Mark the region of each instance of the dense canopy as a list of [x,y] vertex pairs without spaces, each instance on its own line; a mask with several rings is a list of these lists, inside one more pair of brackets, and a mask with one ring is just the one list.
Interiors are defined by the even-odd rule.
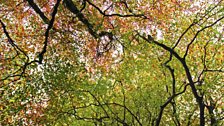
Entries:
[[202,126],[206,125],[219,126],[224,125],[224,97],[224,0],[218,0],[0,0],[0,120],[0,125],[21,125],[25,126],[38,125],[62,126],[66,125],[83,126],[121,126],[149,126],[198,125]]

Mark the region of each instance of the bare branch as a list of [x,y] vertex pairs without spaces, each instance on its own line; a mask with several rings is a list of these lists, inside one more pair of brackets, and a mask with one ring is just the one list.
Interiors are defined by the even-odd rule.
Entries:
[[36,4],[33,0],[27,0],[27,1],[29,4],[34,10],[41,18],[44,22],[45,24],[49,24],[50,21],[44,14]]
[[[143,14],[126,14],[124,15],[115,13],[113,14],[106,14],[105,11],[103,11],[98,7],[94,4],[88,0],[84,0],[86,1],[91,5],[98,10],[98,12],[104,16],[110,17],[114,16],[123,17],[142,17],[146,19],[147,17]],[[126,2],[121,2],[125,4],[126,8],[128,8],[128,7]],[[129,12],[132,12],[130,9]]]
[[43,57],[47,50],[48,40],[49,35],[49,31],[52,29],[56,14],[57,14],[57,10],[61,0],[57,0],[57,2],[54,7],[53,13],[52,14],[52,18],[49,23],[49,24],[45,33],[45,37],[44,46],[38,57],[39,57],[39,61],[38,61],[41,65],[42,63]]
[[[176,49],[175,48],[180,42],[184,35],[194,26],[204,19],[208,14],[212,12],[212,10],[213,10],[220,4],[222,0],[220,1],[212,8],[206,12],[203,16],[204,17],[202,17],[198,20],[196,21],[195,19],[188,27],[181,35],[178,39],[174,46],[173,45],[172,49]],[[204,20],[206,20],[210,17],[212,16],[209,16],[209,17]]]
[[15,49],[20,51],[22,53],[27,57],[27,60],[29,60],[29,58],[25,52],[21,49],[17,46],[19,45],[16,45],[12,38],[10,36],[7,30],[6,31],[6,27],[4,23],[0,20],[0,22],[2,26],[3,30],[5,34],[8,39],[8,41]]
[[200,125],[204,125],[205,123],[204,110],[205,106],[203,100],[203,96],[201,96],[199,95],[195,86],[194,83],[191,73],[187,64],[184,58],[181,58],[177,52],[176,52],[171,48],[167,46],[162,43],[156,41],[152,38],[148,39],[145,37],[141,35],[137,32],[137,35],[141,37],[141,38],[149,43],[155,44],[160,47],[164,49],[174,55],[174,57],[178,59],[178,60],[182,65],[185,71],[187,79],[188,79],[189,83],[190,86],[193,94],[199,106],[200,110]]
[[224,19],[224,16],[223,16],[211,24],[202,28],[203,29],[198,30],[197,32],[191,41],[188,45],[185,53],[183,57],[185,59],[188,53],[189,49],[191,45],[195,40],[199,34],[200,33],[206,29],[212,27],[213,26],[223,19]]
[[187,89],[187,85],[188,86],[191,84],[187,84],[184,86],[184,90],[176,94],[174,94],[169,98],[168,99],[161,107],[160,105],[160,111],[157,119],[156,120],[156,126],[159,126],[163,113],[164,110],[167,105],[172,102],[173,99],[179,95],[183,94],[186,90]]
[[63,0],[64,4],[68,9],[70,11],[76,15],[81,22],[87,26],[89,32],[94,38],[98,38],[98,36],[96,32],[94,31],[93,26],[85,17],[76,6],[72,1],[73,0],[64,0],[64,2]]

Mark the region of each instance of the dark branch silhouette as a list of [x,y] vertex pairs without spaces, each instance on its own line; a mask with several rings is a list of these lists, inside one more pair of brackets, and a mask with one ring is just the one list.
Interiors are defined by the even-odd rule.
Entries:
[[39,61],[38,61],[41,65],[43,60],[43,59],[45,52],[46,54],[47,49],[49,34],[50,30],[53,28],[53,24],[55,19],[56,13],[57,15],[57,10],[61,0],[57,0],[57,2],[54,7],[54,9],[52,13],[52,17],[47,28],[46,32],[45,33],[45,37],[44,46],[38,57],[39,57]]
[[40,9],[33,0],[26,0],[29,4],[34,10],[41,18],[44,22],[45,24],[49,24],[50,22],[50,21]]

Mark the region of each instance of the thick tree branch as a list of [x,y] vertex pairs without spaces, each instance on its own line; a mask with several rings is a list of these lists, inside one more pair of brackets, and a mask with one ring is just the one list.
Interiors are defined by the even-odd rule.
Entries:
[[210,105],[205,105],[209,113],[210,117],[211,126],[215,126],[217,124],[217,120],[216,120],[214,111],[216,106],[216,102],[213,100],[211,96],[209,96]]
[[64,4],[68,9],[70,11],[77,16],[80,21],[87,26],[89,32],[94,38],[98,38],[98,36],[96,32],[94,31],[93,26],[85,17],[76,6],[72,1],[73,0],[64,0],[63,2]]
[[36,4],[33,0],[27,0],[27,1],[29,4],[34,10],[41,18],[44,22],[45,24],[49,24],[50,21],[44,14]]
[[200,110],[200,125],[203,126],[205,123],[204,110],[205,106],[203,100],[203,96],[199,96],[199,95],[195,86],[194,83],[193,79],[188,66],[184,58],[182,58],[171,48],[163,44],[156,41],[149,35],[150,37],[147,38],[143,36],[138,33],[136,34],[141,37],[141,38],[149,43],[151,43],[155,44],[160,47],[164,49],[174,55],[174,57],[178,59],[178,60],[182,65],[185,70],[186,76],[189,82],[189,84],[191,88],[193,94],[199,106]]
[[52,13],[52,18],[49,23],[49,24],[45,33],[45,37],[44,46],[38,57],[39,57],[39,61],[38,61],[41,65],[42,63],[44,54],[45,54],[47,50],[48,40],[50,30],[52,29],[56,14],[57,14],[57,10],[61,0],[57,0],[57,2],[54,7],[54,9]]

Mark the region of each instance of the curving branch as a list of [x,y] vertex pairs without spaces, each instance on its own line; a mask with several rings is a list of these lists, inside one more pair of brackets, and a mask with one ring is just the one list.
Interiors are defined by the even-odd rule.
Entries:
[[209,12],[210,14],[214,9],[218,7],[218,5],[223,1],[221,0],[214,6],[214,7],[209,10],[198,20],[194,20],[188,27],[181,35],[178,39],[174,46],[173,45],[172,49],[175,49],[178,45],[183,37],[193,26],[197,25],[200,21],[205,20],[206,20],[212,16],[212,15],[208,17],[205,19],[204,19],[208,14],[209,16]]
[[[10,36],[8,30],[7,32],[6,26],[2,21],[1,19],[0,22],[1,26],[2,24],[3,31],[7,38],[10,45],[15,49],[17,54],[15,54],[17,55],[11,58],[13,61],[21,52],[26,58],[25,65],[20,67],[20,68],[16,70],[16,71],[9,75],[4,78],[0,79],[0,81],[3,81],[9,78],[13,77],[17,77],[21,78],[25,73],[25,70],[27,66],[26,64],[29,62],[29,58],[25,51],[22,50],[15,42]],[[20,74],[19,72],[22,70],[22,71]],[[10,59],[5,59],[8,60]]]
[[[105,108],[107,107],[110,111],[115,117],[115,120],[122,124],[126,126],[129,125],[126,122],[116,115],[110,107],[111,106],[117,106],[122,108],[134,118],[137,122],[139,126],[142,126],[142,124],[139,118],[124,104],[122,104],[114,102],[100,102],[99,98],[98,100],[97,98],[93,93],[87,90],[76,90],[79,92],[87,93],[91,95],[97,103],[91,103],[87,105],[79,106],[73,106],[73,108],[74,114],[78,116],[76,112],[79,109],[84,109],[89,107],[94,106],[102,108],[103,112],[104,110],[105,116],[102,117],[105,118],[114,118],[114,117],[109,115],[109,113]],[[95,120],[100,121],[95,118],[92,118],[86,117],[90,120]],[[77,118],[80,119],[87,119],[84,117],[80,117],[82,118]],[[69,91],[73,91],[75,90],[71,90]]]
[[[124,14],[124,15],[116,13],[112,14],[106,14],[105,11],[103,11],[98,7],[94,4],[88,0],[85,0],[86,2],[92,6],[97,9],[98,12],[104,16],[109,17],[117,16],[118,17],[143,17],[144,19],[148,18],[143,14]],[[130,13],[131,12],[133,12],[129,9],[127,3],[123,1],[122,3],[125,4],[126,8],[128,8]]]
[[150,37],[146,38],[145,36],[139,35],[141,34],[137,32],[137,35],[141,37],[141,38],[149,43],[155,44],[160,47],[164,49],[174,55],[174,56],[182,65],[185,71],[186,76],[189,82],[189,84],[191,88],[193,94],[199,106],[200,110],[200,125],[203,126],[205,123],[204,111],[205,107],[203,100],[203,96],[200,96],[198,93],[196,88],[194,84],[193,78],[190,71],[188,66],[184,58],[180,57],[180,55],[175,51],[171,48],[162,43],[159,42],[154,40],[149,34]]
[[[52,18],[49,23],[48,27],[45,33],[45,37],[44,46],[42,50],[38,56],[39,60],[37,60],[29,61],[29,58],[27,54],[20,48],[18,47],[20,46],[16,45],[12,38],[10,36],[7,30],[6,31],[6,27],[4,23],[0,20],[1,26],[2,24],[3,31],[8,39],[9,44],[17,51],[17,55],[19,55],[20,51],[24,56],[25,54],[26,60],[27,61],[25,61],[23,66],[22,66],[17,70],[11,74],[4,78],[0,80],[1,81],[5,80],[12,77],[19,77],[19,80],[23,75],[24,77],[25,71],[26,73],[26,69],[30,64],[34,63],[38,63],[37,62],[40,64],[41,64],[43,59],[44,53],[46,53],[48,41],[49,33],[50,29],[54,26],[53,25],[57,11],[57,9],[59,5],[61,0],[58,0],[54,7],[54,10],[52,14]],[[33,0],[27,0],[30,1],[32,5]],[[21,72],[21,73],[18,72],[22,71]]]
[[106,110],[97,98],[96,96],[89,91],[84,91],[87,92],[97,101],[97,102],[103,110],[106,115],[106,117],[110,118],[109,117],[109,115]]
[[46,53],[47,49],[49,34],[50,30],[53,28],[53,24],[57,13],[57,10],[59,6],[61,0],[57,0],[57,2],[54,7],[54,9],[52,13],[52,17],[47,28],[46,32],[45,33],[45,37],[44,46],[42,50],[38,56],[39,58],[39,62],[38,60],[39,64],[42,64],[44,54]]
[[27,58],[28,61],[29,59],[29,58],[25,52],[20,48],[19,49],[18,45],[16,45],[14,41],[10,36],[7,30],[6,29],[6,25],[1,21],[3,20],[0,20],[1,26],[2,24],[3,31],[6,36],[8,39],[9,44],[18,52],[18,51],[24,54]]
[[183,94],[186,90],[187,89],[187,85],[188,86],[191,84],[186,84],[184,87],[183,91],[180,92],[176,94],[174,94],[170,97],[168,99],[161,107],[160,105],[160,111],[157,119],[156,120],[156,126],[159,126],[160,124],[161,119],[163,114],[163,112],[166,106],[171,103],[173,99],[179,95]]
[[196,32],[196,33],[190,42],[187,46],[187,48],[183,57],[185,59],[188,53],[190,47],[200,33],[206,29],[212,27],[213,26],[223,19],[224,19],[224,16],[223,16],[211,24],[202,28]]

